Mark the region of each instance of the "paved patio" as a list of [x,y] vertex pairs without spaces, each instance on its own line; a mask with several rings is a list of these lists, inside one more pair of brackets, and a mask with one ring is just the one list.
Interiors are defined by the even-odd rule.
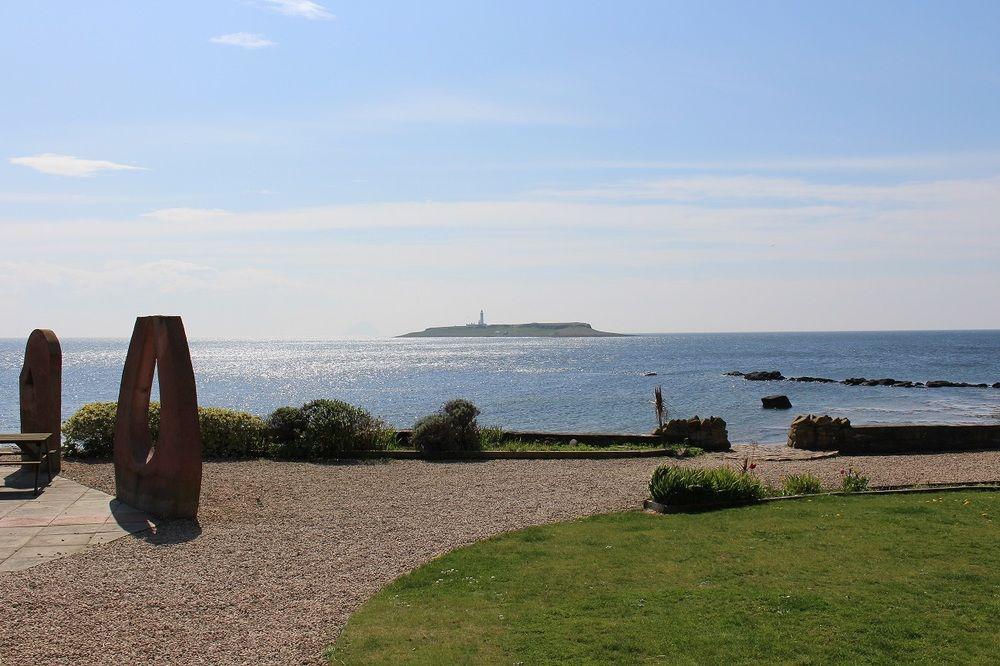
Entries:
[[124,504],[107,494],[62,477],[57,477],[34,498],[30,475],[19,471],[7,476],[0,491],[0,572],[22,570],[136,533],[155,528],[155,523],[146,515]]

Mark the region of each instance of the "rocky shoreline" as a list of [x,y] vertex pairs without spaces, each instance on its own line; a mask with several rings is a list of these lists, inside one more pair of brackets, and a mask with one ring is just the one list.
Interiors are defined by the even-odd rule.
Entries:
[[879,386],[903,388],[987,388],[1000,389],[1000,381],[992,384],[981,383],[956,382],[945,380],[930,380],[925,382],[905,380],[899,380],[891,378],[870,379],[862,377],[855,377],[842,380],[811,376],[791,377],[786,377],[778,370],[770,371],[755,371],[746,373],[739,371],[730,371],[723,374],[727,376],[742,377],[749,381],[783,381],[825,383],[838,383],[849,386]]

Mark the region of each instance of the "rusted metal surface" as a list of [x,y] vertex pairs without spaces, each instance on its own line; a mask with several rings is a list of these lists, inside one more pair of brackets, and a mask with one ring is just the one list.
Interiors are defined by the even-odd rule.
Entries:
[[19,378],[20,422],[22,433],[51,433],[45,443],[53,474],[59,474],[61,462],[61,382],[62,356],[60,343],[53,331],[46,329],[34,329],[27,340],[23,365]]
[[[195,518],[198,510],[202,473],[202,447],[197,411],[197,397],[193,370],[186,334],[180,317],[172,316],[137,317],[124,368],[118,402],[114,444],[114,458],[117,496],[128,505],[162,518]],[[158,379],[160,403],[160,423],[157,443],[152,441],[148,420],[149,406],[154,370]]]

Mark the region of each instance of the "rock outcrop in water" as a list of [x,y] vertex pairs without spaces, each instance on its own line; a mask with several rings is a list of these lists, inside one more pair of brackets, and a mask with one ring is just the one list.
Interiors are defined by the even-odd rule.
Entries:
[[762,408],[767,409],[790,409],[792,404],[786,395],[773,395],[769,396],[765,396],[761,398]]
[[777,381],[784,380],[785,378],[780,371],[775,370],[773,371],[757,371],[744,374],[743,377],[749,381]]
[[1000,381],[992,384],[981,383],[956,382],[944,380],[934,380],[923,382],[890,378],[870,379],[862,377],[854,377],[841,380],[820,377],[806,376],[785,378],[780,371],[774,370],[772,371],[756,371],[745,373],[738,371],[731,371],[722,373],[726,376],[742,377],[750,381],[787,381],[811,383],[839,383],[849,386],[911,388],[988,388],[1000,389]]

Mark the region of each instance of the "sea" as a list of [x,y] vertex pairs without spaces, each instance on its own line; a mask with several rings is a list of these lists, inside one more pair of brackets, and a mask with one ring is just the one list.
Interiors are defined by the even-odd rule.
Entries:
[[[780,370],[785,376],[859,377],[922,381],[938,379],[975,383],[1000,381],[1000,331],[662,334],[615,338],[444,338],[301,340],[192,340],[190,344],[200,405],[234,408],[265,416],[277,407],[322,398],[340,399],[363,407],[401,429],[455,397],[470,399],[481,409],[480,423],[509,429],[586,432],[650,432],[657,423],[652,403],[654,387],[662,386],[669,418],[720,416],[727,421],[731,442],[784,443],[790,423],[796,414],[813,413],[849,418],[853,423],[1000,423],[1000,389],[869,387],[788,382],[753,382],[723,374],[728,371]],[[128,341],[124,339],[63,339],[63,417],[89,401],[116,401]],[[17,431],[19,420],[17,381],[26,340],[0,339],[0,431]],[[790,410],[763,410],[760,397],[771,394],[787,394],[794,407]]]

